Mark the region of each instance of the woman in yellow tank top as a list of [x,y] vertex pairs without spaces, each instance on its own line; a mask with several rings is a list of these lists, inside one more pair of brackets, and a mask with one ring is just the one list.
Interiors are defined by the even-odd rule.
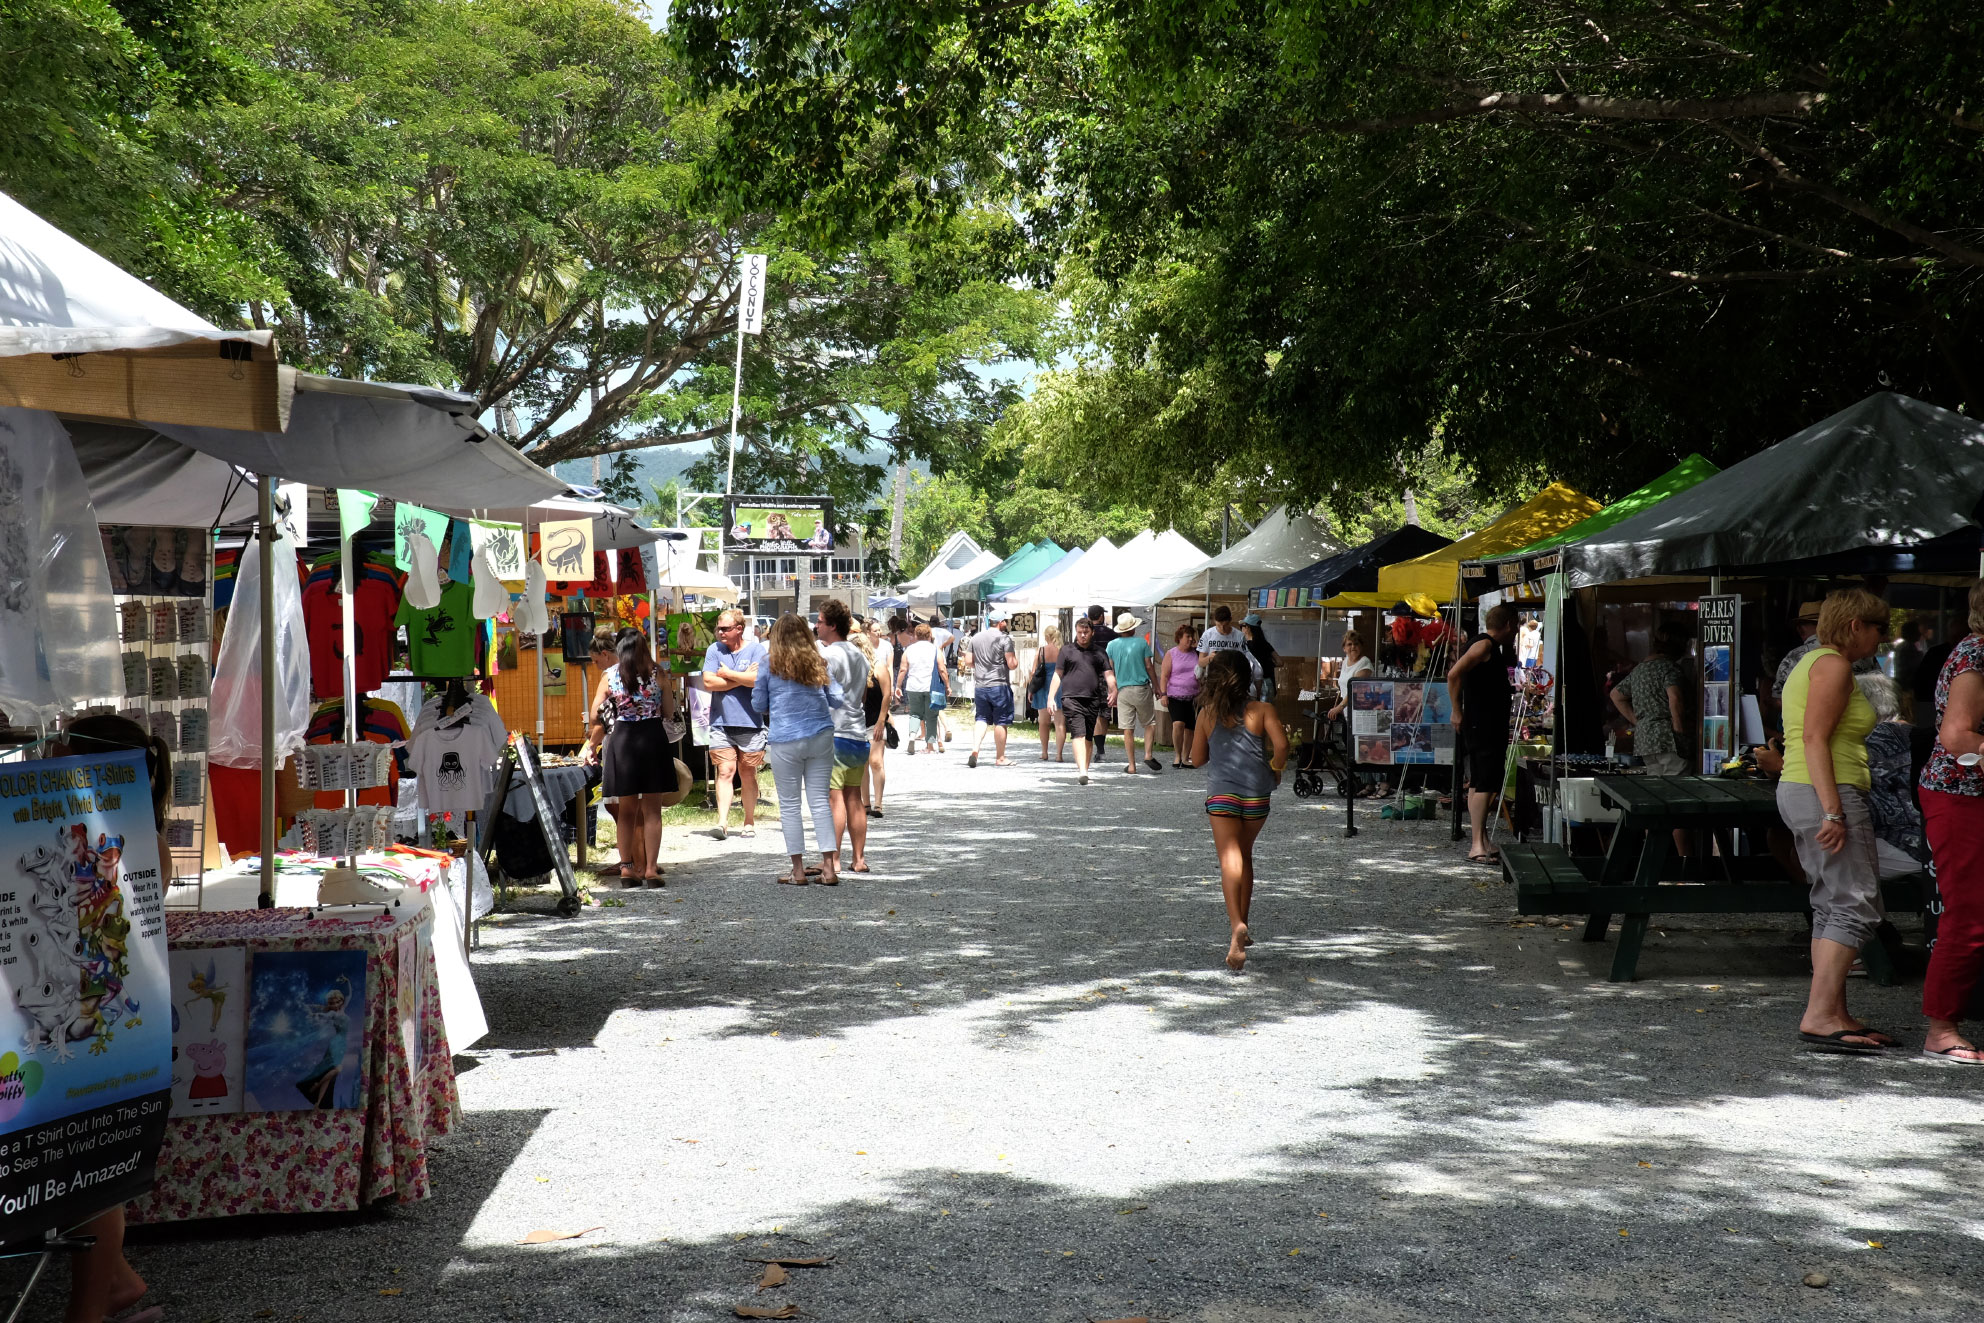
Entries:
[[1846,976],[1857,953],[1883,919],[1875,841],[1866,795],[1871,783],[1865,741],[1876,723],[1875,713],[1852,679],[1851,663],[1874,654],[1886,636],[1890,609],[1880,597],[1858,589],[1832,593],[1821,605],[1816,647],[1799,661],[1783,688],[1785,764],[1776,796],[1780,813],[1795,839],[1798,858],[1810,884],[1813,922],[1811,946],[1812,982],[1800,1028],[1801,1040],[1818,1050],[1873,1055],[1897,1044],[1890,1035],[1871,1029],[1848,1013],[1845,997]]

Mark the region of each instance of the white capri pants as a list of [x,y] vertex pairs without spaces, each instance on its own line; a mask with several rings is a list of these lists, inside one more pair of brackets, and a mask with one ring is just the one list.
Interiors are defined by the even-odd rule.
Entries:
[[829,781],[833,763],[833,737],[830,729],[802,740],[768,743],[767,750],[779,803],[780,823],[787,855],[805,854],[805,837],[801,811],[802,788],[812,817],[818,848],[823,855],[835,851]]

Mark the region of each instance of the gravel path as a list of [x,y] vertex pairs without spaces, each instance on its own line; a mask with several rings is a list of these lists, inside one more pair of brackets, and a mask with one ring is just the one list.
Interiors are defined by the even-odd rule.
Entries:
[[[203,1320],[722,1320],[739,1303],[798,1305],[807,1319],[858,1321],[1333,1320],[1978,1319],[1984,1312],[1978,1277],[1980,1077],[1930,1062],[1811,1058],[1792,1047],[1804,969],[1796,921],[1690,919],[1653,930],[1634,986],[1604,982],[1610,952],[1565,927],[1518,922],[1500,879],[1463,861],[1442,824],[1376,822],[1344,842],[1339,811],[1280,795],[1260,847],[1255,956],[1244,977],[1223,970],[1224,923],[1196,774],[1128,777],[1113,763],[1085,788],[1023,747],[1018,768],[965,770],[962,755],[892,759],[887,814],[872,843],[878,873],[835,889],[771,886],[780,847],[773,822],[754,840],[670,839],[670,887],[568,920],[514,914],[489,926],[476,966],[494,1032],[459,1062],[466,1123],[434,1153],[434,1199],[373,1217],[203,1225],[147,1234],[132,1253],[175,1323]],[[1857,1010],[1919,1042],[1917,988],[1854,988]],[[759,1294],[754,1258],[832,1256]],[[528,1231],[596,1228],[575,1242],[524,1247]]]

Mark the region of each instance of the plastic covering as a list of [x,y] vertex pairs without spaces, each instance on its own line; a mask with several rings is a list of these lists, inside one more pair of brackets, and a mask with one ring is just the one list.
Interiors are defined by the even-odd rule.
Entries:
[[0,407],[0,706],[13,720],[46,719],[83,700],[117,700],[123,698],[118,619],[91,496],[67,432],[52,413]]
[[498,578],[498,573],[490,562],[487,546],[474,549],[472,574],[473,590],[473,615],[479,619],[490,619],[503,613],[509,606],[509,594]]
[[428,610],[438,605],[442,596],[438,576],[438,554],[432,541],[422,531],[407,535],[407,551],[410,564],[404,589],[407,602],[416,610]]
[[[222,639],[210,703],[210,757],[213,762],[242,769],[262,767],[261,710],[261,557],[259,543],[251,541],[241,555],[233,599]],[[275,745],[270,752],[271,765],[278,765],[303,745],[310,714],[310,666],[296,565],[297,549],[287,538],[277,538],[274,549],[274,637],[276,653]]]
[[514,617],[519,630],[524,633],[541,636],[549,629],[549,614],[545,603],[546,581],[541,565],[535,559],[526,564],[526,588]]

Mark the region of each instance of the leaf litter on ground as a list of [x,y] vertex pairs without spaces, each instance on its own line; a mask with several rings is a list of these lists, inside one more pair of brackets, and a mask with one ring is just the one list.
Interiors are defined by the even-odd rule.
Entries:
[[576,1231],[563,1231],[548,1229],[536,1229],[531,1231],[517,1243],[524,1245],[537,1245],[579,1238],[594,1231],[603,1230],[603,1226],[593,1226]]

